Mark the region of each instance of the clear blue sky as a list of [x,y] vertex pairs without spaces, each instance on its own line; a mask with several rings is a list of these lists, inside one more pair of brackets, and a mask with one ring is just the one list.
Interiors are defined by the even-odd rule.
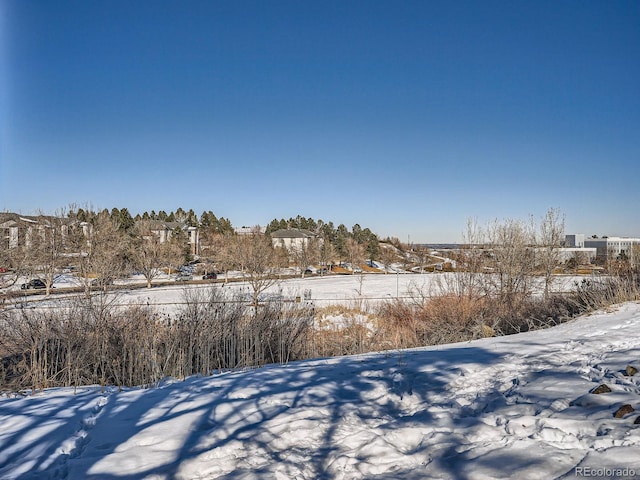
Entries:
[[640,236],[640,2],[634,1],[301,1],[133,1],[0,0],[0,210],[49,213],[72,204],[97,208],[127,207],[132,213],[193,208],[229,218],[235,226],[265,224],[272,219],[300,215],[352,226],[357,222],[381,235],[423,242],[459,241],[467,219],[541,217],[550,206],[564,211],[569,233]]

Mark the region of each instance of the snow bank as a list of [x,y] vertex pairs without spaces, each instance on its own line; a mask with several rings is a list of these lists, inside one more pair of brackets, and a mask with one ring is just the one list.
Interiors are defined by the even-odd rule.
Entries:
[[[100,392],[98,388],[83,388],[75,395],[68,389],[53,389],[32,397],[0,399],[0,477],[4,479],[227,478],[459,478],[571,478],[578,472],[614,472],[625,468],[640,476],[640,426],[633,423],[640,414],[640,376],[625,376],[625,366],[640,363],[640,305],[629,302],[612,313],[594,314],[548,330],[445,346],[310,361],[166,383],[155,389]],[[630,404],[636,411],[618,419],[612,415],[621,404]],[[604,382],[613,392],[597,395],[588,392]]]

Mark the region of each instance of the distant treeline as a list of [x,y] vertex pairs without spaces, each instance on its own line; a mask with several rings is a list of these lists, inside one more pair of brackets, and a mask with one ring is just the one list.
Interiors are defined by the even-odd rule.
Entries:
[[[199,217],[193,209],[185,210],[181,208],[168,212],[161,210],[157,212],[153,210],[132,216],[127,207],[119,209],[114,207],[110,210],[104,209],[99,212],[81,208],[69,210],[68,216],[91,224],[98,215],[107,215],[119,225],[121,230],[129,231],[139,220],[152,220],[166,222],[177,222],[181,224],[200,228],[221,235],[234,233],[235,229],[230,220],[224,217],[217,217],[211,210],[202,212]],[[339,252],[344,252],[349,239],[353,240],[363,246],[369,258],[376,258],[379,253],[379,237],[368,228],[363,228],[357,223],[350,229],[341,223],[336,227],[332,221],[317,220],[299,215],[286,220],[282,219],[273,219],[266,227],[265,233],[268,235],[280,229],[300,229],[309,231],[315,234],[324,241],[329,243]]]
[[339,224],[336,228],[333,222],[326,222],[321,219],[317,220],[298,215],[294,218],[284,219],[274,219],[267,225],[266,230],[267,234],[283,229],[300,229],[310,231],[335,247],[338,252],[344,251],[348,240],[351,239],[364,247],[369,258],[377,258],[379,251],[379,240],[376,234],[372,232],[369,228],[362,228],[357,222],[350,230],[343,224]]
[[114,207],[110,210],[106,209],[98,212],[81,208],[69,212],[68,216],[76,218],[79,220],[91,223],[99,215],[108,215],[120,225],[121,229],[128,230],[134,226],[135,222],[142,220],[152,220],[164,222],[177,222],[184,225],[202,228],[209,228],[220,234],[233,233],[234,229],[230,220],[224,217],[219,218],[211,211],[203,211],[199,218],[192,208],[187,211],[179,207],[175,212],[171,211],[168,213],[163,210],[157,212],[153,210],[132,216],[127,208],[118,209]]

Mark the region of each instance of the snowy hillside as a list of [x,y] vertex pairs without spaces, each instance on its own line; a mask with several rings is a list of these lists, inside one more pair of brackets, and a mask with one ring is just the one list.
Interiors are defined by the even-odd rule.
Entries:
[[[497,478],[541,479],[572,478],[577,474],[640,475],[640,426],[633,423],[640,415],[640,374],[631,377],[624,372],[628,364],[640,368],[640,304],[626,303],[612,312],[594,314],[548,330],[437,347],[318,360],[164,383],[159,388],[101,392],[98,388],[53,389],[32,397],[0,399],[0,479],[138,479],[277,478],[281,479],[426,478],[482,479]],[[616,419],[613,414],[626,403],[636,410]],[[602,383],[612,390],[601,394],[588,393]]]

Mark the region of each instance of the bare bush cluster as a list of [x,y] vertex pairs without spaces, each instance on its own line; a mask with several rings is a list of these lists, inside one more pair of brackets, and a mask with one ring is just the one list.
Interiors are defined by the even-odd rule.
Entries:
[[[360,305],[349,306],[339,305],[333,305],[319,309],[316,313],[314,329],[309,348],[312,357],[343,356],[341,355],[359,354],[375,350],[382,349],[375,334],[377,330],[375,315],[368,313],[362,309]],[[324,320],[327,316],[329,320]]]
[[623,277],[619,276],[599,279],[587,279],[576,285],[575,292],[560,294],[548,294],[543,296],[521,295],[515,303],[512,296],[484,295],[441,294],[414,302],[395,300],[383,305],[379,313],[379,328],[386,341],[391,341],[393,348],[404,348],[466,341],[489,336],[514,334],[553,326],[571,319],[578,315],[627,301],[637,301],[640,297],[640,283],[635,276]]
[[313,314],[306,308],[293,304],[273,302],[259,308],[249,307],[238,299],[226,299],[215,289],[189,294],[183,309],[176,317],[163,317],[146,307],[115,308],[106,302],[96,303],[80,297],[63,309],[45,310],[7,310],[0,313],[0,391],[38,390],[59,386],[74,387],[93,384],[122,386],[151,385],[166,377],[182,378],[194,374],[208,374],[215,370],[261,366],[268,363],[284,363],[309,356],[307,348]]
[[503,302],[500,297],[461,297],[453,295],[441,295],[423,304],[411,304],[400,301],[393,301],[386,304],[381,308],[380,315],[382,328],[394,333],[399,340],[395,342],[394,348],[402,348],[451,343],[498,335],[508,335],[551,326],[568,320],[580,310],[574,297],[556,296],[545,299],[530,297],[519,302],[516,307]]
[[576,285],[575,295],[577,303],[584,306],[584,310],[587,311],[605,308],[611,305],[628,301],[635,301],[640,299],[640,278],[632,273],[600,278],[591,278],[585,279]]

